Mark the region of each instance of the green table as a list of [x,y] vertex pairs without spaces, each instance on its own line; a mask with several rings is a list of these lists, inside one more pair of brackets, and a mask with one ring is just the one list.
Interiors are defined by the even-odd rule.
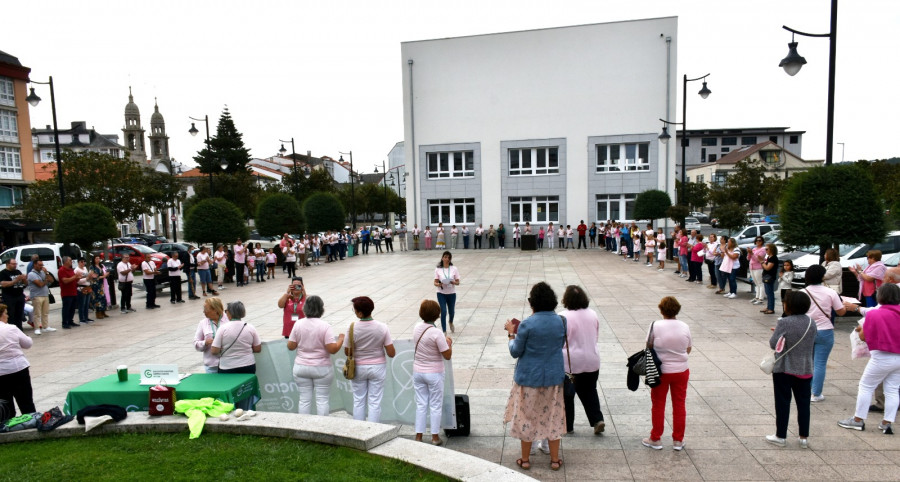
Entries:
[[[149,386],[140,386],[140,375],[131,373],[127,382],[119,382],[116,374],[109,375],[69,390],[64,408],[66,414],[74,415],[81,409],[87,406],[102,404],[112,404],[125,407],[128,412],[149,411]],[[240,402],[249,399],[253,405],[260,399],[259,383],[255,374],[193,374],[174,386],[176,393],[176,400],[212,397],[230,403]]]

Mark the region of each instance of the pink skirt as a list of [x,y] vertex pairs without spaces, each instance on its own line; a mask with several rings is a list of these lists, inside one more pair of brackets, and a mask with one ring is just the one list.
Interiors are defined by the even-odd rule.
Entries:
[[520,386],[514,382],[509,397],[504,416],[504,423],[511,423],[510,436],[525,441],[532,441],[545,439],[556,440],[566,433],[565,422],[565,408],[562,384],[545,387],[526,387]]

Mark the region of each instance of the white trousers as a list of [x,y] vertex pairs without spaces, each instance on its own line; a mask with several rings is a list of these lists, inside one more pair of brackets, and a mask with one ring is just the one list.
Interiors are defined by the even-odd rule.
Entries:
[[762,269],[754,269],[750,270],[754,285],[755,291],[755,299],[765,300],[766,298],[764,284],[762,279],[764,270]]
[[554,245],[554,237],[548,236],[545,237],[545,238],[548,244],[548,249],[553,249]]
[[439,433],[441,426],[443,393],[444,389],[444,373],[422,373],[414,372],[413,377],[413,386],[415,391],[416,407],[415,429],[417,434],[421,434],[425,432],[426,424],[426,414],[430,409],[430,426],[432,435]]
[[900,401],[900,394],[898,390],[900,386],[900,354],[876,350],[872,350],[870,359],[860,380],[856,405],[855,416],[866,420],[874,390],[883,380],[884,386],[885,403],[883,420],[894,423]]
[[313,395],[315,395],[316,405],[316,415],[328,416],[330,412],[330,406],[329,401],[331,384],[334,377],[334,372],[332,366],[316,366],[296,365],[295,363],[293,370],[294,379],[299,389],[298,414],[310,414]]
[[[384,382],[386,375],[386,364],[368,365],[361,365],[357,364],[355,377],[351,382],[354,400],[353,417],[356,420],[367,420],[371,422],[379,422],[381,414],[381,404],[383,393]],[[368,418],[366,418],[366,409],[368,406]]]

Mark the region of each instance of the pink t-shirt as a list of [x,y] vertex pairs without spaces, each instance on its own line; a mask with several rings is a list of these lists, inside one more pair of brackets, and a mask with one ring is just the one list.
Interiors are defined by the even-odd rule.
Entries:
[[436,288],[438,293],[447,294],[455,294],[455,285],[451,281],[459,279],[459,273],[456,267],[451,265],[450,267],[446,268],[441,267],[435,268],[434,274],[434,279],[441,282],[441,286]]
[[255,328],[250,324],[239,320],[235,320],[220,326],[211,345],[220,349],[225,349],[225,352],[220,354],[219,365],[220,370],[226,370],[255,365],[255,360],[252,347],[261,345],[261,340]]
[[699,252],[705,248],[704,242],[697,242],[691,249],[691,261],[696,262],[703,262],[705,258],[699,256]]
[[[354,329],[353,339],[354,347],[354,357],[358,365],[373,365],[382,364],[386,362],[384,347],[392,345],[393,343],[389,330],[386,324],[373,320],[359,320],[353,323]],[[346,337],[345,335],[344,347],[350,347],[350,335],[348,330]]]
[[203,365],[209,367],[219,367],[219,355],[213,355],[205,342],[206,338],[209,337],[214,339],[220,327],[228,323],[227,315],[223,315],[218,325],[211,323],[210,319],[204,318],[200,320],[195,336],[194,344],[195,349],[203,353]]
[[839,295],[832,289],[819,285],[811,285],[801,290],[810,296],[810,308],[806,314],[814,320],[819,331],[828,330],[833,330],[834,328],[830,318],[831,314],[831,309],[840,310],[844,308],[843,304]]
[[0,323],[0,375],[7,375],[19,372],[30,366],[22,350],[30,348],[33,343],[32,339],[26,335],[15,326],[5,323]]
[[209,259],[210,257],[208,253],[199,253],[196,255],[197,269],[202,269],[204,270],[209,269]]
[[235,263],[244,264],[247,251],[246,247],[242,245],[236,245],[233,247]]
[[649,340],[649,330],[647,339],[652,343],[655,350],[660,359],[662,366],[660,367],[662,373],[681,373],[689,369],[687,348],[693,345],[689,326],[684,322],[677,320],[668,320],[664,319],[656,321],[653,325],[653,339]]
[[763,270],[762,263],[761,263],[758,258],[760,255],[764,261],[767,255],[766,249],[763,245],[762,247],[753,248],[751,253],[748,254],[749,260],[749,268],[752,270]]
[[292,333],[295,324],[293,317],[296,313],[298,320],[306,317],[303,311],[303,306],[305,302],[305,297],[296,302],[295,302],[294,298],[289,296],[286,301],[283,311],[283,325],[282,336],[287,337]]
[[329,324],[319,318],[309,318],[295,324],[288,340],[297,343],[295,365],[314,366],[331,366],[330,354],[324,346],[335,342],[335,337]]
[[[599,320],[596,312],[590,309],[581,309],[577,310],[567,310],[559,313],[566,318],[567,327],[568,355],[564,345],[563,350],[564,367],[567,373],[586,373],[599,371],[600,365],[600,358],[598,345],[599,327]],[[572,363],[571,369],[569,363],[569,357]]]
[[414,330],[412,339],[414,343],[419,342],[415,349],[413,371],[417,373],[444,373],[444,359],[442,353],[446,351],[450,348],[442,331],[431,324],[425,323],[419,323]]

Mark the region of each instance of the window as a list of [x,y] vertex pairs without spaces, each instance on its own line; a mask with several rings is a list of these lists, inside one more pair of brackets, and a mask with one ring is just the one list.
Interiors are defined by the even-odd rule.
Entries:
[[509,197],[510,223],[539,222],[559,222],[559,196],[539,196],[535,197]]
[[769,142],[770,141],[777,144],[778,142],[778,137],[776,136],[770,136],[769,138]]
[[703,183],[704,181],[704,177],[706,177],[702,174],[701,174],[697,176],[696,181],[698,183]]
[[780,164],[780,153],[777,151],[765,151],[761,152],[762,161],[768,166],[772,166]]
[[721,148],[721,150],[722,154],[730,152],[730,148],[726,147]]
[[21,251],[19,260],[23,262],[30,262],[32,256],[36,254],[38,255],[40,260],[46,262],[55,260],[54,252],[50,248],[40,247],[35,248],[23,248]]
[[41,151],[41,156],[40,162],[51,162],[55,161],[55,154],[53,150],[49,149],[44,149],[42,150]]
[[709,154],[708,157],[708,162],[710,162],[711,163],[716,161],[716,154]]
[[718,171],[714,173],[713,174],[712,181],[715,185],[722,186],[725,184],[725,181],[727,177],[727,174],[723,172],[718,172]]
[[733,146],[737,145],[737,137],[723,137],[722,140],[721,145],[724,146]]
[[797,135],[791,135],[789,138],[789,143],[791,144],[795,144],[799,143],[799,136]]
[[8,208],[20,205],[22,202],[22,188],[17,186],[0,186],[0,208]]
[[716,138],[702,138],[701,146],[717,146],[718,144],[718,139]]
[[15,106],[15,102],[14,85],[12,79],[0,77],[0,105]]
[[0,147],[0,178],[5,179],[22,179],[22,174],[20,153],[18,148],[6,147]]
[[8,110],[0,109],[0,141],[18,143],[18,136],[16,112]]
[[429,223],[435,225],[439,223],[450,224],[473,224],[475,221],[475,202],[474,198],[445,199],[429,200]]
[[755,136],[745,136],[741,138],[741,144],[744,145],[753,145],[757,144],[757,137]]
[[596,172],[643,171],[649,171],[650,167],[649,156],[649,143],[631,143],[625,144],[597,145],[597,163]]
[[707,154],[706,153],[706,148],[701,148],[700,162],[703,163],[705,163]]
[[509,149],[508,153],[509,161],[509,176],[524,175],[534,175],[559,174],[559,168],[558,147],[538,147],[536,148],[525,148]]
[[456,151],[454,152],[430,152],[426,154],[429,179],[465,177],[474,177],[474,151]]
[[629,220],[633,219],[634,205],[637,194],[631,193],[627,194],[600,194],[596,195],[597,205],[597,218],[601,220]]

